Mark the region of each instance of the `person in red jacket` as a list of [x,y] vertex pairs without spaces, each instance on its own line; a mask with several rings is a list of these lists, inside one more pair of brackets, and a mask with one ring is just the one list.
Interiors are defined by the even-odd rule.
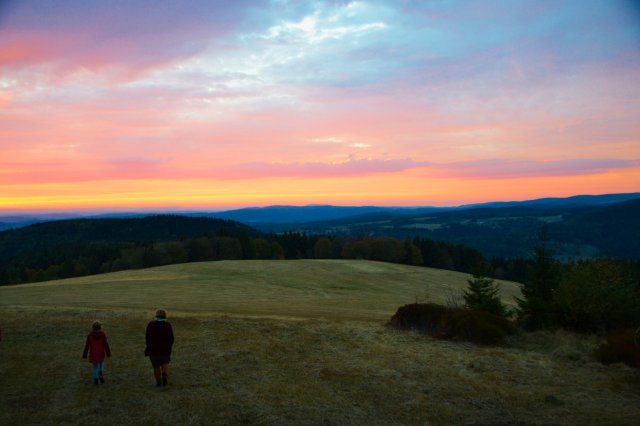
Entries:
[[102,329],[102,325],[99,321],[95,321],[92,326],[92,331],[88,334],[82,356],[85,360],[89,354],[89,360],[92,364],[92,369],[94,385],[98,385],[99,382],[104,384],[104,365],[105,355],[111,358],[111,352],[106,335]]
[[166,319],[166,312],[161,309],[156,312],[154,320],[148,323],[145,335],[146,345],[144,354],[149,357],[152,365],[157,386],[167,386],[168,382],[168,370],[174,339],[173,330],[171,325]]

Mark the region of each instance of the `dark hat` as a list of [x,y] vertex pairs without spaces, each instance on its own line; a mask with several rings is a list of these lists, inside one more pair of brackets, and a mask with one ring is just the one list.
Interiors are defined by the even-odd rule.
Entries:
[[94,330],[100,330],[102,325],[103,324],[99,321],[97,320],[93,323],[92,328]]
[[158,309],[156,312],[156,318],[159,319],[166,319],[166,312],[162,309]]

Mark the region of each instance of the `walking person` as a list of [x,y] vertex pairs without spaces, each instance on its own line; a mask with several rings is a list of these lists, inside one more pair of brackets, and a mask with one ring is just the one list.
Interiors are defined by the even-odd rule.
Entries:
[[157,310],[155,318],[147,325],[145,337],[146,341],[145,356],[149,356],[153,369],[155,379],[158,387],[167,386],[168,382],[168,371],[174,338],[172,326],[167,320],[166,312],[161,309]]
[[92,373],[94,385],[105,382],[104,377],[104,364],[105,356],[111,357],[111,352],[105,332],[102,329],[102,325],[99,321],[95,321],[92,326],[92,331],[88,334],[83,352],[82,358],[86,359],[89,354],[89,360],[92,364]]

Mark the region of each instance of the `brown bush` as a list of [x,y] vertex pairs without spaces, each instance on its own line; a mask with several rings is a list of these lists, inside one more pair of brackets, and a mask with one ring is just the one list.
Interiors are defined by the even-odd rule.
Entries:
[[437,338],[465,340],[481,344],[497,344],[503,341],[506,336],[515,332],[515,328],[509,321],[502,317],[487,312],[456,308],[450,308],[435,304],[419,304],[415,303],[400,307],[391,319],[389,324],[402,329],[416,329]]
[[469,341],[482,344],[500,344],[506,337],[506,336],[515,332],[515,328],[507,320],[500,316],[483,311],[461,310],[460,311],[451,313],[452,335],[463,340]]
[[438,323],[440,319],[449,308],[440,305],[428,303],[424,304],[418,303],[414,303],[405,305],[399,308],[390,320],[390,324],[398,328],[405,329],[416,329],[425,332],[429,332],[431,327]]
[[598,360],[604,364],[623,363],[631,367],[640,368],[640,329],[636,330],[629,328],[615,331],[610,333],[607,337],[607,341],[595,350],[595,355]]

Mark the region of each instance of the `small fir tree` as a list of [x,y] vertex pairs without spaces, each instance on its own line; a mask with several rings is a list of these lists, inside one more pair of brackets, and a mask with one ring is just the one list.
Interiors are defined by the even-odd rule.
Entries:
[[476,269],[473,275],[473,279],[468,281],[468,286],[463,295],[466,307],[473,310],[480,310],[504,317],[507,317],[507,310],[505,306],[502,302],[499,296],[499,285],[493,279],[486,277],[484,271],[484,267],[480,270]]

